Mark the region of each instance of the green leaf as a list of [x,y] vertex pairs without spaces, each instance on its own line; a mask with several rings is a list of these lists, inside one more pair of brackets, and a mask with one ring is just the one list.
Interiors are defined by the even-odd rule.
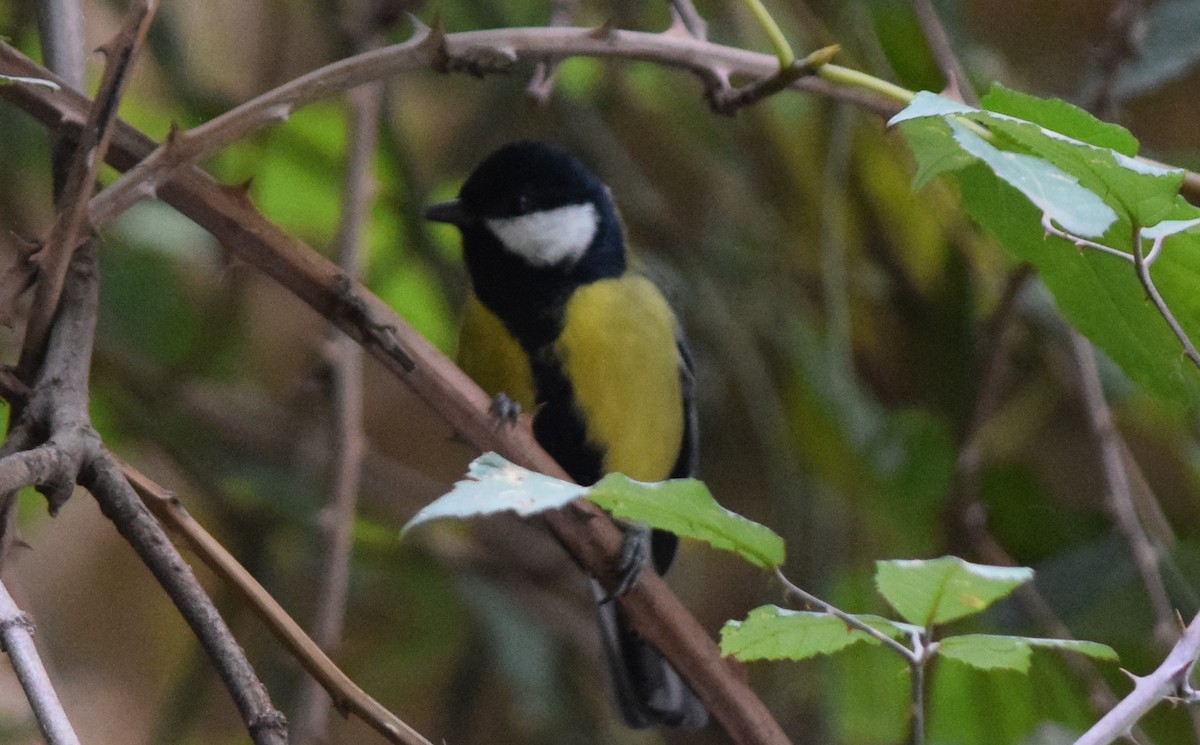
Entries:
[[473,461],[469,466],[468,479],[458,482],[451,491],[420,510],[401,530],[401,536],[415,526],[432,520],[451,517],[462,518],[512,510],[523,517],[558,508],[583,495],[585,487],[534,472],[511,463],[495,453],[486,453]]
[[1021,119],[1097,147],[1108,148],[1130,157],[1136,155],[1139,145],[1135,137],[1123,127],[1097,119],[1085,110],[1059,99],[1044,99],[1010,89],[995,83],[981,101],[985,110]]
[[1032,649],[1036,647],[1076,652],[1099,660],[1117,661],[1118,657],[1112,648],[1095,642],[993,635],[961,635],[947,638],[938,643],[938,654],[964,663],[981,670],[1008,669],[1027,674],[1029,669]]
[[1018,190],[1043,213],[1047,215],[1066,230],[1078,236],[1094,238],[1102,236],[1117,219],[1117,213],[1096,194],[1081,185],[1078,178],[1042,158],[999,149],[985,140],[958,121],[948,120],[952,135],[963,150],[981,161],[1000,179]]
[[[800,660],[836,653],[858,642],[881,644],[879,640],[863,631],[848,626],[846,622],[830,614],[784,609],[771,604],[752,610],[743,621],[728,621],[721,631],[720,647],[722,655],[733,656],[742,661],[767,660]],[[859,615],[854,617],[893,638],[902,638],[921,630],[874,615]]]
[[720,506],[703,483],[693,479],[680,479],[657,483],[638,482],[620,474],[609,474],[585,493],[586,497],[618,518],[642,523],[686,537],[701,540],[720,550],[732,551],[759,567],[772,567],[782,565],[785,555],[784,540],[768,528],[745,518]]
[[906,621],[925,628],[979,613],[1033,577],[1033,570],[1020,567],[1000,567],[972,564],[956,557],[947,556],[932,560],[897,560],[876,562],[876,588]]
[[[1200,403],[1200,378],[1189,361],[1182,357],[1180,345],[1152,304],[1145,302],[1145,293],[1129,263],[1094,251],[1081,251],[1062,239],[1044,236],[1039,213],[1024,197],[977,165],[954,174],[965,207],[973,219],[994,236],[1018,260],[1032,262],[1065,317],[1122,368],[1132,380],[1158,396],[1185,407]],[[1200,252],[1193,247],[1198,241],[1191,232],[1171,236],[1152,271],[1161,294],[1186,330],[1200,329],[1200,294],[1193,291],[1200,276]],[[1200,212],[1178,198],[1170,219],[1193,220]]]

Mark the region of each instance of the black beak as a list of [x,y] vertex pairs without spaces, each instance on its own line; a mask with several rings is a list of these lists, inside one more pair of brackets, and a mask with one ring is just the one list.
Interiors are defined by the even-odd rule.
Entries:
[[424,215],[427,220],[451,224],[461,228],[474,222],[474,218],[465,211],[459,199],[433,204],[426,208]]

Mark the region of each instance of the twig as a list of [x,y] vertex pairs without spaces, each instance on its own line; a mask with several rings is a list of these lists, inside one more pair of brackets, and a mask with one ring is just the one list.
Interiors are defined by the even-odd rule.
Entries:
[[1144,0],[1120,0],[1112,8],[1107,20],[1105,35],[1096,53],[1096,70],[1089,76],[1094,82],[1094,90],[1088,97],[1085,108],[1102,116],[1110,116],[1114,110],[1113,87],[1122,66],[1125,62],[1137,56],[1145,33]]
[[66,84],[80,91],[84,90],[86,65],[85,54],[84,16],[78,0],[38,0],[37,5],[39,35],[46,67],[56,72]]
[[[547,56],[538,62],[526,88],[526,93],[538,103],[543,104],[549,99],[561,61]],[[579,9],[579,0],[552,0],[549,21],[549,25],[553,27],[563,27],[571,25]]]
[[[381,301],[345,277],[337,268],[263,218],[238,192],[223,189],[199,169],[183,168],[161,187],[161,198],[211,232],[230,252],[264,271],[359,342],[389,371],[406,383],[446,421],[452,430],[481,450],[493,450],[514,462],[554,476],[566,476],[524,428],[495,428],[488,412],[492,399]],[[655,573],[643,573],[638,585],[618,599],[632,626],[673,664],[736,743],[787,743],[787,738],[749,686],[722,661],[716,644]],[[568,509],[547,514],[544,519],[559,540],[589,573],[611,586],[618,577],[614,562],[621,552],[623,533],[590,503],[578,503]],[[48,126],[59,128],[78,120],[88,101],[73,91],[18,90],[0,87],[0,96],[19,104]],[[154,143],[126,126],[118,126],[108,160],[119,169],[127,171],[154,149]],[[7,45],[0,43],[0,71],[39,75],[43,70]],[[574,43],[582,43],[576,30],[546,29]]]
[[426,739],[365,693],[338,668],[274,599],[224,547],[195,521],[178,500],[132,466],[118,462],[122,473],[148,508],[203,561],[206,566],[231,586],[279,640],[322,685],[332,696],[339,710],[352,712],[391,742],[407,745],[431,745]]
[[924,741],[924,667],[929,658],[929,649],[922,634],[913,634],[913,649],[909,648],[858,618],[815,596],[791,582],[780,569],[776,568],[775,575],[787,592],[799,598],[807,604],[835,617],[851,628],[867,634],[902,657],[909,666],[911,687],[910,692],[910,745],[922,745]]
[[1151,604],[1156,621],[1155,638],[1168,647],[1177,639],[1176,617],[1159,566],[1159,553],[1142,526],[1134,504],[1120,435],[1112,419],[1112,414],[1104,397],[1093,349],[1082,335],[1072,331],[1072,351],[1079,372],[1078,383],[1091,431],[1100,452],[1107,504],[1118,529],[1127,542]]
[[236,641],[190,569],[174,548],[158,523],[140,501],[111,457],[95,459],[80,481],[93,495],[103,512],[135,550],[167,593],[198,639],[234,700],[252,739],[258,745],[285,745],[288,741],[285,718],[272,705],[265,689]]
[[1196,703],[1197,695],[1190,682],[1192,670],[1200,653],[1200,613],[1192,621],[1161,665],[1150,675],[1143,677],[1134,677],[1135,685],[1134,690],[1076,741],[1074,745],[1105,745],[1123,736],[1151,709],[1161,701],[1177,696],[1188,703]]
[[1159,292],[1150,273],[1150,267],[1160,255],[1166,235],[1154,238],[1150,254],[1144,254],[1142,245],[1143,241],[1141,227],[1133,230],[1132,253],[1126,253],[1108,246],[1073,235],[1054,226],[1049,214],[1042,217],[1042,226],[1047,234],[1067,240],[1078,248],[1095,250],[1134,264],[1136,275],[1148,298],[1165,321],[1182,346],[1184,355],[1200,369],[1200,355],[1187,333],[1179,323]]
[[80,745],[78,739],[45,669],[33,640],[34,623],[17,605],[4,584],[0,581],[0,642],[10,659],[19,682],[34,713],[44,738],[49,745]]
[[[565,58],[573,56],[611,57],[646,61],[690,70],[707,81],[726,72],[758,80],[769,79],[779,71],[778,62],[770,56],[705,42],[675,34],[658,34],[609,29],[600,34],[585,28],[534,28],[485,30],[443,35],[438,31],[421,27],[409,41],[347,58],[318,69],[263,94],[192,130],[175,132],[140,164],[93,199],[89,218],[98,229],[142,199],[152,197],[179,167],[193,164],[260,129],[285,119],[294,109],[359,85],[427,67],[439,61],[443,68],[495,72],[510,67],[519,59]],[[880,95],[913,94],[873,78],[825,64],[813,75],[804,75],[788,83],[788,87],[846,100],[886,116],[896,113],[901,105]],[[839,77],[840,86],[822,79]],[[870,89],[873,80],[881,86]]]
[[[362,466],[367,447],[363,423],[363,349],[337,329],[332,327],[327,356],[332,375],[334,426],[330,441],[334,454],[333,477],[328,504],[318,520],[325,539],[322,577],[318,580],[312,637],[331,656],[341,645],[353,542],[354,520]],[[375,159],[383,84],[373,84],[348,91],[348,153],[340,223],[335,243],[339,265],[348,276],[359,276],[362,234],[374,190],[373,164]],[[293,731],[296,743],[327,742],[329,701],[318,681],[309,677],[302,686]]]
[[103,49],[107,62],[98,93],[89,113],[82,137],[73,156],[59,203],[59,216],[44,247],[37,257],[39,273],[26,327],[19,365],[19,372],[27,378],[33,373],[44,351],[48,330],[58,305],[65,276],[79,236],[86,231],[89,198],[111,138],[111,125],[116,119],[117,105],[129,79],[133,64],[156,8],[156,0],[142,0],[132,7],[118,33]]
[[932,54],[945,77],[948,91],[962,102],[975,107],[979,107],[979,99],[951,43],[948,35],[930,0],[911,0],[913,9],[928,43]]
[[910,665],[918,661],[917,653],[875,628],[856,617],[843,611],[831,604],[804,590],[790,581],[777,567],[775,572],[778,579],[788,593],[797,597],[809,605],[816,607],[846,623],[849,627],[863,632],[874,638],[882,644],[898,654]]
[[[1184,355],[1200,368],[1200,354],[1161,296],[1150,274],[1151,261],[1143,256],[1141,231],[1139,228],[1135,233],[1133,241],[1133,259],[1138,278],[1149,298],[1184,348]],[[1156,257],[1166,236],[1161,236],[1155,239],[1152,256]]]
[[708,88],[707,93],[709,103],[714,112],[723,115],[731,115],[770,96],[788,89],[796,81],[805,77],[817,75],[830,62],[840,49],[839,45],[832,45],[816,50],[801,60],[794,60],[786,67],[780,69],[770,76],[755,81],[739,88]]
[[672,11],[682,26],[692,38],[701,41],[707,41],[708,37],[707,24],[703,17],[697,10],[691,0],[669,0]]

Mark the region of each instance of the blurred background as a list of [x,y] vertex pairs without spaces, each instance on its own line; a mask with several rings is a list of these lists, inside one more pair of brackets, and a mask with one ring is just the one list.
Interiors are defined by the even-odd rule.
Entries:
[[[1050,636],[1059,630],[1116,647],[1127,670],[1148,673],[1169,649],[1126,541],[1112,518],[1071,334],[1034,277],[973,228],[943,184],[911,193],[912,164],[903,142],[876,115],[822,98],[787,92],[729,118],[711,114],[694,77],[646,64],[578,59],[564,62],[545,101],[527,95],[533,64],[486,80],[421,71],[386,81],[372,201],[364,236],[364,282],[442,350],[452,353],[465,282],[455,231],[420,220],[423,205],[450,197],[479,158],[513,138],[546,138],[576,153],[612,187],[634,245],[681,315],[697,358],[704,478],[723,505],[770,526],[789,542],[788,576],[848,611],[889,613],[871,587],[875,560],[953,555],[984,563],[1014,562],[1037,569],[1036,589],[950,630]],[[335,451],[326,323],[273,281],[225,254],[213,238],[163,203],[143,203],[103,232],[101,328],[93,371],[93,417],[108,446],[176,494],[302,624],[309,624],[324,558],[319,528]],[[399,526],[463,475],[473,452],[394,378],[369,359],[364,372],[368,450],[357,514],[341,666],[366,690],[435,743],[723,743],[715,728],[693,735],[627,731],[614,718],[600,670],[592,607],[577,569],[541,529],[506,518],[428,525],[399,540]],[[164,594],[82,491],[52,520],[36,493],[22,498],[23,547],[9,575],[77,729],[88,744],[246,742],[228,697]],[[360,46],[364,27],[394,42],[411,33],[403,11],[454,30],[546,24],[556,11],[581,24],[661,31],[670,21],[667,2],[499,0],[358,4],[333,0],[177,0],[161,6],[120,115],[159,141],[172,122],[191,127]],[[935,3],[974,82],[1070,99],[1130,128],[1151,156],[1180,166],[1200,166],[1194,2],[966,0]],[[1104,685],[1123,695],[1131,685],[1113,665],[1096,668],[1037,651],[1030,676],[937,663],[930,682],[929,743],[1038,743],[1089,726]],[[1200,538],[1196,418],[1143,394],[1101,357],[1099,372],[1133,470],[1135,503],[1156,548],[1170,603],[1187,618],[1196,612]],[[340,96],[308,107],[203,164],[223,183],[242,184],[267,218],[328,256],[337,229],[346,159],[347,104]],[[875,744],[904,742],[908,687],[904,666],[887,653],[856,648],[829,660],[752,665],[746,674],[795,743]],[[779,0],[768,4],[799,54],[836,41],[840,61],[915,90],[943,87],[908,1]],[[10,105],[0,104],[0,245],[8,254],[52,225],[49,142],[43,129]],[[783,597],[771,577],[702,545],[686,544],[669,581],[714,635],[724,621]],[[293,713],[303,672],[224,586],[199,570],[282,710]],[[764,36],[738,1],[697,1],[713,41],[769,53]],[[39,742],[28,708],[6,664],[0,672],[0,742]],[[0,35],[39,60],[35,2],[0,4]],[[1187,710],[1160,706],[1144,723],[1145,742],[1198,742]],[[88,49],[113,35],[126,3],[85,2]],[[360,722],[336,720],[329,742],[382,742]],[[1115,42],[1131,33],[1144,44],[1134,59]],[[20,335],[4,328],[1,348],[12,361]],[[102,62],[93,54],[88,75],[93,90]]]

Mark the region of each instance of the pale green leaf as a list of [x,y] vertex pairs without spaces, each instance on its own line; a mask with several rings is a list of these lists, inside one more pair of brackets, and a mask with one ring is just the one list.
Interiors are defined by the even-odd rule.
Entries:
[[878,590],[907,622],[926,627],[948,622],[979,613],[1033,577],[1032,569],[1018,567],[999,567],[974,564],[955,557],[948,556],[930,560],[897,560],[877,562],[875,579]]
[[609,474],[585,493],[586,497],[618,518],[642,523],[683,536],[703,541],[718,549],[736,552],[748,561],[760,567],[772,567],[782,565],[785,555],[784,540],[768,528],[745,518],[720,506],[703,483],[693,479],[680,479],[657,483],[638,482],[620,474]]
[[416,525],[442,518],[462,518],[511,511],[523,517],[558,508],[583,495],[585,488],[573,483],[543,475],[515,465],[494,453],[486,453],[473,461],[469,466],[468,479],[458,482],[450,492],[421,509],[402,529],[402,535]]
[[[799,660],[836,653],[857,642],[880,644],[879,640],[864,631],[850,627],[847,623],[831,614],[792,610],[770,605],[753,609],[743,621],[731,621],[726,623],[721,632],[720,646],[722,655],[733,656],[743,661],[766,660]],[[918,629],[877,616],[858,614],[857,619],[893,638],[904,638]]]

